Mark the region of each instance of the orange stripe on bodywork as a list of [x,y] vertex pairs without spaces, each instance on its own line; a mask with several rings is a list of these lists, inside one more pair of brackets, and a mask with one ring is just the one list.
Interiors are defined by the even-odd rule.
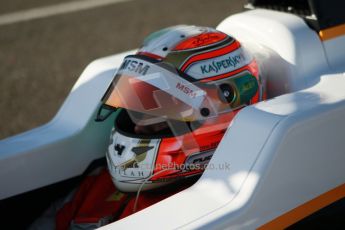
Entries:
[[329,28],[319,31],[319,35],[322,41],[329,40],[339,36],[345,35],[345,24],[343,24],[341,25]]
[[344,197],[345,197],[345,184],[337,187],[311,200],[293,209],[271,221],[265,224],[258,228],[258,230],[279,229],[284,229],[306,217]]

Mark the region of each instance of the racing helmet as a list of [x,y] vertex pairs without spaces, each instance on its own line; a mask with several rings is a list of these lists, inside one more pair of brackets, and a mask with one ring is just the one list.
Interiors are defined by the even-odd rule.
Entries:
[[110,139],[110,143],[106,155],[109,171],[116,187],[123,192],[134,192],[140,189],[147,190],[159,187],[183,179],[200,175],[206,168],[217,146],[221,140],[231,121],[238,111],[245,106],[260,101],[263,95],[256,61],[241,45],[235,38],[212,28],[195,26],[180,25],[161,30],[150,35],[144,40],[143,44],[136,53],[125,57],[113,80],[102,99],[103,108],[116,109],[115,120]]

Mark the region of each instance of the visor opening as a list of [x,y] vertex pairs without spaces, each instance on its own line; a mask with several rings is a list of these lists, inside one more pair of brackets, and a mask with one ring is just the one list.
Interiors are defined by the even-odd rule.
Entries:
[[[137,133],[135,128],[137,125],[132,119],[129,113],[138,113],[124,109],[121,109],[119,113],[115,119],[115,127],[118,132],[126,136],[136,138],[149,139],[153,139],[169,137],[179,136],[193,131],[198,128],[202,125],[201,121],[186,122],[174,120],[167,120],[163,122],[158,122],[155,124],[145,125],[147,126],[141,125],[142,128],[146,128],[149,132],[145,133]],[[165,128],[159,130],[155,130],[152,126],[157,125]]]

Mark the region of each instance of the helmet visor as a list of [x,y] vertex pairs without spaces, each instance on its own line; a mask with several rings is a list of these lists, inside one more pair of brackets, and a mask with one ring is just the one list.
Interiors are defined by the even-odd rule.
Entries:
[[188,81],[185,76],[178,72],[176,68],[163,62],[159,62],[142,57],[138,55],[133,55],[125,58],[112,83],[102,99],[104,104],[117,108],[122,108],[150,115],[162,117],[169,119],[188,121],[200,120],[244,105],[240,95],[241,88],[245,88],[247,93],[250,98],[255,94],[258,86],[255,77],[246,72],[237,77],[236,76],[219,81],[205,82]]

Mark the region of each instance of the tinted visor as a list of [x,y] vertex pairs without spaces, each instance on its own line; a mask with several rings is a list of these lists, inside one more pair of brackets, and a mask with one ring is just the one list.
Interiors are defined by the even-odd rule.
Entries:
[[187,81],[185,76],[181,76],[175,68],[163,62],[158,62],[135,55],[125,58],[114,79],[103,98],[103,103],[109,106],[117,108],[122,108],[150,115],[155,116],[184,121],[188,121],[201,120],[238,107],[244,104],[241,98],[241,88],[246,88],[246,92],[250,99],[256,92],[258,87],[256,79],[247,72],[237,76],[207,83]]

